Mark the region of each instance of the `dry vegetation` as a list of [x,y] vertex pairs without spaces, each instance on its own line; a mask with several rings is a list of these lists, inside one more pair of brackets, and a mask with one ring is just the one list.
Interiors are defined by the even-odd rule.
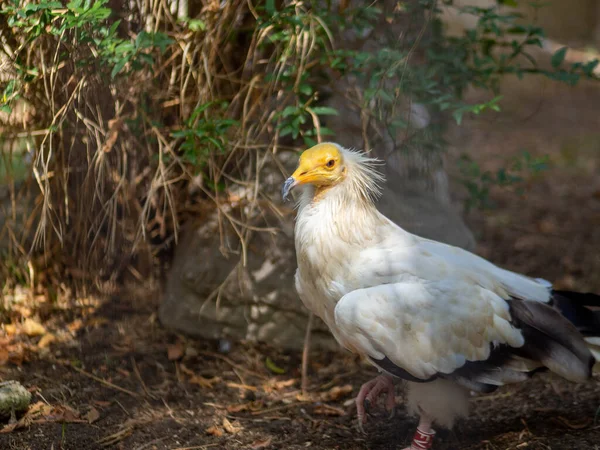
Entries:
[[[216,211],[223,226],[233,228],[240,240],[239,255],[243,263],[244,243],[253,232],[270,232],[254,225],[264,211],[279,212],[270,195],[279,182],[279,154],[294,149],[299,141],[319,140],[327,110],[319,109],[319,86],[335,82],[339,72],[321,72],[321,60],[333,47],[331,26],[301,2],[288,2],[290,15],[275,21],[265,20],[264,5],[240,0],[190,2],[189,16],[202,19],[182,21],[165,0],[149,0],[118,12],[121,21],[110,40],[82,44],[82,32],[97,33],[92,21],[60,31],[69,11],[53,6],[35,44],[0,17],[2,83],[34,67],[38,71],[19,86],[19,97],[11,115],[0,112],[1,149],[0,186],[0,275],[3,281],[2,331],[0,335],[0,379],[19,379],[35,395],[31,410],[0,430],[1,449],[226,449],[301,448],[387,449],[401,446],[414,424],[399,407],[395,420],[369,421],[368,436],[357,435],[351,400],[371,372],[348,355],[312,354],[308,397],[300,392],[300,355],[256,344],[196,341],[168,333],[157,323],[158,288],[138,285],[167,260],[181,222]],[[485,170],[496,171],[525,140],[534,156],[551,155],[551,169],[525,179],[525,197],[494,187],[488,194],[498,207],[489,211],[474,210],[467,216],[479,239],[481,254],[512,269],[557,280],[562,287],[600,289],[597,277],[600,261],[593,249],[600,247],[599,195],[596,103],[588,85],[561,117],[547,111],[562,111],[568,90],[557,90],[545,113],[523,121],[509,113],[501,124],[467,121],[468,130],[453,126],[447,136],[453,145],[450,164],[464,151]],[[489,397],[473,399],[474,416],[451,433],[441,433],[440,449],[597,449],[600,438],[598,381],[579,386],[542,378]],[[71,287],[101,287],[104,296],[81,296],[74,302]],[[587,144],[566,132],[571,127],[591,138]],[[514,121],[531,125],[527,132],[519,131]],[[582,109],[589,112],[583,122],[577,115]],[[301,115],[297,130],[288,128]]]
[[[180,224],[190,217],[217,209],[219,221],[234,229],[241,244],[242,261],[248,234],[258,230],[252,225],[264,209],[277,209],[263,192],[279,170],[278,152],[292,148],[281,136],[289,116],[281,114],[289,105],[301,107],[305,119],[316,132],[312,139],[320,139],[319,109],[310,108],[320,95],[306,84],[329,44],[329,30],[323,21],[300,2],[295,2],[277,17],[271,19],[264,6],[244,1],[190,3],[190,16],[202,19],[179,20],[166,1],[158,0],[116,10],[111,22],[48,5],[41,16],[39,29],[18,28],[2,20],[3,78],[10,78],[30,69],[32,75],[14,86],[16,107],[11,115],[2,114],[2,150],[9,201],[5,202],[0,240],[8,242],[8,258],[16,264],[26,261],[30,269],[21,274],[31,283],[38,282],[41,270],[54,269],[56,276],[85,284],[114,282],[132,274],[139,279],[150,275],[162,253],[173,247]],[[24,180],[16,179],[11,162],[28,158],[32,159]],[[106,27],[116,18],[121,19],[115,29]],[[32,34],[37,32],[36,45],[29,45]],[[102,19],[103,7],[96,11]]]

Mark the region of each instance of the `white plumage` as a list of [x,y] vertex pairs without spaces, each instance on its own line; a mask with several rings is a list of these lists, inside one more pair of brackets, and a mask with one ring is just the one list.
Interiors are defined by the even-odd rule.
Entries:
[[[571,380],[581,381],[589,377],[589,364],[593,359],[581,336],[574,326],[553,308],[553,293],[550,283],[507,271],[467,251],[410,234],[378,212],[374,204],[382,178],[375,169],[375,162],[363,154],[330,143],[319,145],[303,153],[298,169],[284,186],[284,196],[296,185],[304,184],[296,222],[295,237],[298,264],[296,288],[305,306],[324,320],[339,343],[351,351],[361,354],[386,373],[413,381],[429,381],[409,387],[409,407],[427,418],[420,427],[432,422],[451,427],[456,416],[464,415],[467,389],[492,387],[527,378],[526,373],[544,366]],[[542,337],[552,332],[552,327],[560,327],[559,337],[553,336],[554,342],[545,342]]]

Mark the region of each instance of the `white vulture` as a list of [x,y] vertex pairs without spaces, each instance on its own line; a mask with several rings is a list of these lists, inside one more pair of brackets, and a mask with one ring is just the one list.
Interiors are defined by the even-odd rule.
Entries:
[[376,170],[377,161],[360,152],[346,149],[335,143],[323,143],[303,152],[297,169],[282,187],[284,200],[293,188],[302,186],[295,226],[295,241],[298,268],[295,277],[296,288],[305,306],[325,322],[338,342],[347,349],[363,356],[379,369],[381,375],[362,386],[356,400],[359,426],[366,420],[365,403],[373,402],[382,392],[387,394],[386,407],[394,407],[393,379],[406,379],[408,410],[421,417],[410,450],[429,449],[435,433],[433,425],[451,428],[456,418],[466,415],[469,391],[490,392],[502,385],[526,380],[538,371],[548,370],[576,383],[590,379],[595,361],[600,361],[600,312],[589,308],[600,306],[600,296],[554,290],[549,282],[505,270],[465,250],[416,236],[402,229],[379,212],[374,205],[384,179]]

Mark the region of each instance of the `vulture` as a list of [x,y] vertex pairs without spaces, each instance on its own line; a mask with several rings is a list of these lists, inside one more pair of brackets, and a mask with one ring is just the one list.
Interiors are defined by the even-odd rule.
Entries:
[[523,381],[540,371],[550,371],[572,382],[582,382],[591,378],[595,363],[600,360],[600,310],[600,295],[553,290],[551,283],[503,269],[468,251],[409,233],[380,213],[375,206],[384,178],[376,169],[379,162],[363,152],[347,149],[335,143],[322,143],[302,152],[296,171],[283,183],[282,194],[284,201],[295,187],[301,189],[294,231],[298,267],[295,276],[295,287],[304,305],[323,320],[341,346],[362,356],[379,370],[380,375],[362,386],[356,398],[358,422],[361,429],[366,419],[365,406],[387,393],[386,408],[394,407],[394,381],[400,379],[407,381],[407,409],[420,419],[409,450],[430,449],[435,435],[434,427],[451,428],[457,418],[466,416],[470,391],[488,393],[503,385]]

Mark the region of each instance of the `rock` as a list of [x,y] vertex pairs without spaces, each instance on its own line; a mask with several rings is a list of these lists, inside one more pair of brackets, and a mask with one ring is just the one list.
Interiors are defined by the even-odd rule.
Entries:
[[[265,232],[253,232],[247,243],[247,262],[245,268],[241,262],[241,247],[236,234],[232,228],[225,229],[222,244],[219,238],[218,223],[215,216],[200,226],[190,225],[184,232],[167,279],[164,297],[159,310],[159,318],[164,325],[179,332],[202,338],[216,339],[263,341],[282,348],[301,348],[307,319],[307,312],[303,307],[294,289],[295,258],[291,217],[284,223],[282,231],[276,234]],[[317,347],[336,348],[322,324],[318,324],[313,339]],[[252,224],[256,227],[276,224],[278,219],[263,210],[267,218]],[[283,208],[290,217],[293,212],[290,208]]]
[[16,411],[17,412],[23,411],[27,409],[31,400],[31,393],[22,385],[18,382],[13,380],[2,382],[0,382],[0,418],[6,418],[10,417],[14,421]]

